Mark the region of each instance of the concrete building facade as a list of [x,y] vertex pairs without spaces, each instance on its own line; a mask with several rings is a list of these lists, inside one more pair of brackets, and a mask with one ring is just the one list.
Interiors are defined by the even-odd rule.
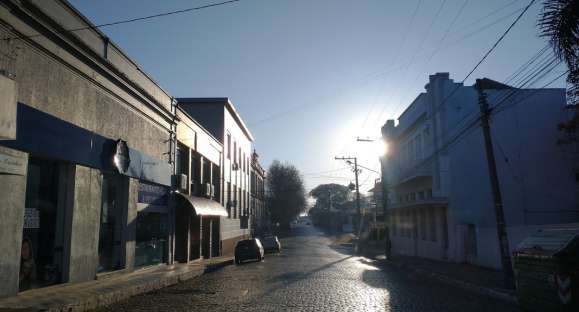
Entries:
[[0,62],[2,105],[6,106],[8,131],[3,131],[0,143],[0,197],[3,203],[0,213],[0,249],[4,252],[0,258],[0,296],[14,295],[20,291],[62,283],[86,281],[115,272],[129,272],[140,267],[167,262],[171,259],[170,247],[169,194],[171,183],[171,156],[175,106],[170,95],[161,88],[112,42],[65,0],[22,1],[8,0],[0,3]]
[[[455,262],[465,262],[492,268],[501,268],[494,211],[481,127],[476,119],[480,116],[477,92],[474,86],[465,86],[450,79],[448,73],[439,73],[431,76],[425,92],[420,94],[398,119],[398,124],[389,119],[382,129],[383,136],[389,145],[389,154],[382,158],[383,181],[386,181],[389,195],[387,205],[392,252],[396,253]],[[569,117],[565,101],[565,89],[518,89],[487,79],[483,79],[488,100],[493,111],[491,127],[511,252],[532,230],[545,225],[577,222],[579,218],[578,201],[575,190],[577,183],[573,165],[574,154],[568,147],[557,145],[560,135],[556,125]]]
[[177,128],[177,139],[174,183],[175,187],[174,197],[175,211],[175,261],[181,263],[214,257],[221,255],[220,244],[220,218],[229,215],[222,204],[221,169],[223,161],[223,145],[205,129],[179,107],[176,112],[178,121]]
[[223,146],[223,163],[221,169],[221,201],[227,210],[227,216],[220,218],[220,228],[221,250],[222,255],[233,255],[235,243],[239,240],[250,237],[250,189],[251,157],[253,137],[233,105],[228,98],[177,98],[179,107],[211,133]]
[[251,156],[250,191],[251,196],[250,209],[250,213],[252,217],[251,224],[252,233],[264,233],[269,231],[271,226],[270,221],[269,213],[266,208],[265,193],[265,187],[266,171],[264,170],[259,162],[259,155],[254,151]]

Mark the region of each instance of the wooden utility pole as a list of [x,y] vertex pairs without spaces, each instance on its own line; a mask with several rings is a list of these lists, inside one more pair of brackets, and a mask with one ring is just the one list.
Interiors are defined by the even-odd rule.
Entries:
[[358,170],[357,157],[335,157],[336,160],[344,160],[350,164],[351,164],[352,160],[354,161],[355,184],[356,196],[356,205],[359,224],[358,227],[358,239],[360,238],[362,227],[362,215],[360,205],[359,181],[358,178]]
[[475,83],[478,94],[479,104],[481,115],[481,125],[483,133],[490,180],[495,212],[497,233],[500,250],[502,267],[504,274],[504,280],[506,288],[510,289],[514,288],[514,275],[511,261],[509,244],[504,215],[502,199],[498,177],[489,122],[490,116],[489,106],[486,95],[484,91],[483,81],[479,79]]

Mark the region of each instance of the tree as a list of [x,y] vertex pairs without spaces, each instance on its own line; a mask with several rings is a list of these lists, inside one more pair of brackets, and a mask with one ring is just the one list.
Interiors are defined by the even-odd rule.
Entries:
[[279,222],[282,227],[289,227],[289,223],[305,211],[306,205],[306,201],[305,190],[303,180],[299,172],[296,167],[290,164],[284,163],[274,160],[268,170],[266,183],[267,191],[266,201],[273,222]]
[[[565,62],[569,71],[567,78],[568,85],[567,96],[568,103],[571,105],[579,105],[579,0],[546,0],[538,24],[541,36],[547,37],[557,57]],[[559,129],[565,133],[567,137],[560,142],[567,143],[578,142],[579,122],[579,115],[577,112],[570,121],[560,124]]]
[[335,207],[342,204],[350,199],[351,192],[349,188],[343,185],[331,183],[332,184],[321,184],[316,187],[310,191],[309,195],[316,199],[316,205],[322,207],[328,208],[330,201],[330,196],[333,207]]

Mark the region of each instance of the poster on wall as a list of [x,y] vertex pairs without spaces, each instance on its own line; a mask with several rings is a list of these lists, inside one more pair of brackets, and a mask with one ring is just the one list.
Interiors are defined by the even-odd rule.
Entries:
[[40,220],[39,210],[34,208],[25,208],[24,223],[24,229],[37,229],[39,228]]
[[151,212],[168,213],[168,206],[169,188],[163,186],[145,182],[139,182],[137,208],[139,212]]

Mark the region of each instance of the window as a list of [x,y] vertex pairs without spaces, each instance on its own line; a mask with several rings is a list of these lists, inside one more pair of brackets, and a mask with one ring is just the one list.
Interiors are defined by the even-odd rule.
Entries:
[[416,138],[416,159],[418,160],[422,159],[422,137],[419,133]]
[[437,241],[437,234],[436,219],[436,215],[435,211],[431,209],[430,211],[429,209],[428,219],[429,217],[429,236],[430,240],[434,242]]
[[421,239],[423,240],[427,240],[427,211],[425,210],[420,210],[419,217],[420,227]]
[[235,141],[234,140],[233,147],[233,153],[234,151],[233,159],[234,164],[237,160],[237,145]]
[[229,133],[227,133],[227,158],[230,159],[231,159],[231,134]]
[[431,199],[433,197],[432,190],[433,189],[428,189],[426,193],[426,197],[427,199]]
[[232,195],[231,182],[227,182],[226,199],[226,205],[229,219],[230,218],[232,217]]
[[102,182],[101,219],[99,234],[99,244],[98,248],[99,258],[99,265],[97,271],[102,272],[117,270],[124,268],[124,261],[122,253],[122,232],[124,228],[123,223],[123,213],[127,208],[127,197],[122,195],[128,190],[128,179],[115,174],[104,174]]
[[237,215],[238,207],[237,192],[237,187],[235,186],[233,186],[233,218],[237,218],[238,214]]
[[149,213],[145,212],[138,212],[136,227],[135,250],[135,267],[141,267],[149,265],[153,265],[167,262],[168,246],[167,242],[168,236],[168,231],[167,227],[168,221],[168,217],[167,213],[163,213],[153,212]]

